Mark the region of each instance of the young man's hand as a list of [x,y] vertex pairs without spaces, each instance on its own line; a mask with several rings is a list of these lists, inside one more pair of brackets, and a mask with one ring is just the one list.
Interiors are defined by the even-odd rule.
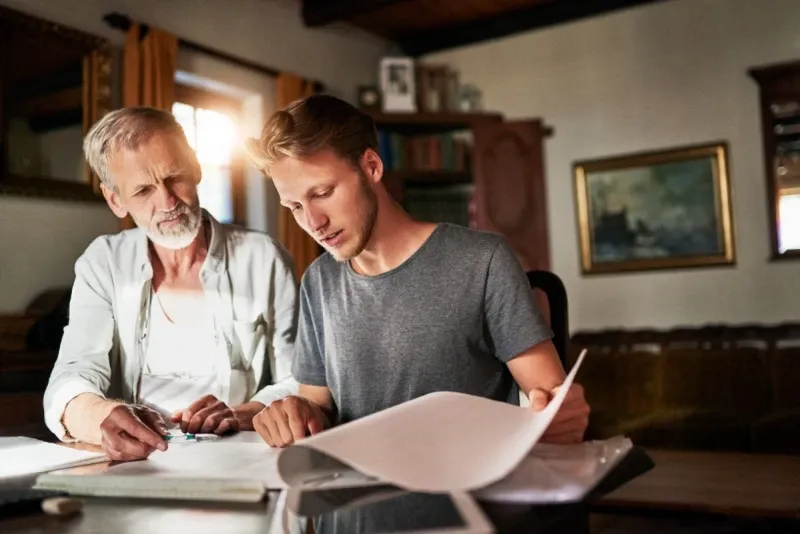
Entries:
[[297,396],[290,396],[283,399],[274,401],[260,412],[253,419],[253,426],[264,441],[272,447],[286,447],[307,436],[316,434],[324,430],[328,425],[328,419],[319,405],[303,397]]
[[[584,396],[584,390],[580,384],[573,382],[565,397],[563,402],[541,439],[542,442],[563,444],[582,443],[589,422],[590,408]],[[530,408],[537,412],[544,409],[558,392],[561,386],[558,386],[549,391],[535,388],[529,392]]]

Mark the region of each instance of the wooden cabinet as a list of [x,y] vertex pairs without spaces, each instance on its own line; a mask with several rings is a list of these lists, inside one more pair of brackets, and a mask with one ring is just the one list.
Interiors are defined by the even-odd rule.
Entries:
[[550,258],[544,166],[544,140],[552,132],[539,120],[505,121],[501,114],[483,113],[428,113],[390,114],[364,110],[375,120],[385,166],[384,181],[391,194],[415,217],[427,220],[453,222],[500,233],[508,239],[525,270],[550,269]]
[[474,130],[474,165],[475,189],[474,196],[475,226],[503,234],[515,250],[525,270],[549,270],[550,266],[546,199],[544,173],[543,139],[546,132],[539,120],[514,122],[502,122],[484,125]]

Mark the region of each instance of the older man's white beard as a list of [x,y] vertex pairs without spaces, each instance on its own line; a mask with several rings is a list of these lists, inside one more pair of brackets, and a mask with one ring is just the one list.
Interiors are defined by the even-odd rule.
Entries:
[[202,213],[199,204],[195,209],[187,205],[183,205],[172,212],[161,215],[159,223],[176,215],[175,211],[182,215],[186,215],[188,220],[176,228],[171,229],[166,233],[162,233],[158,228],[158,223],[154,223],[154,228],[147,228],[141,225],[136,221],[140,228],[146,231],[148,238],[155,244],[162,247],[174,250],[186,248],[198,235],[202,225]]

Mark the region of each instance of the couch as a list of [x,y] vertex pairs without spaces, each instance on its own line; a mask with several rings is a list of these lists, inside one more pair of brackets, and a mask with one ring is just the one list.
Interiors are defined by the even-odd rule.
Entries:
[[587,348],[588,352],[577,378],[584,386],[587,399],[592,407],[587,439],[600,439],[621,434],[646,447],[700,450],[800,454],[800,323],[773,325],[714,325],[666,330],[612,330],[574,333],[569,341],[568,366],[573,363],[582,349]]

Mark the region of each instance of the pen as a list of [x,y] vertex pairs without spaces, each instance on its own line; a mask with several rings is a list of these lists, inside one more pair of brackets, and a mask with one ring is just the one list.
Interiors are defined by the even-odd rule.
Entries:
[[220,439],[220,436],[213,434],[209,434],[199,435],[193,434],[191,439],[195,441],[212,441]]
[[206,434],[200,435],[192,433],[185,434],[176,436],[171,434],[164,435],[163,438],[166,441],[174,440],[195,441],[209,441],[219,439],[219,436],[212,434]]
[[189,433],[177,436],[176,436],[172,434],[168,434],[164,436],[164,439],[168,441],[170,440],[183,438],[185,440],[192,440],[196,439],[196,435],[194,434]]

